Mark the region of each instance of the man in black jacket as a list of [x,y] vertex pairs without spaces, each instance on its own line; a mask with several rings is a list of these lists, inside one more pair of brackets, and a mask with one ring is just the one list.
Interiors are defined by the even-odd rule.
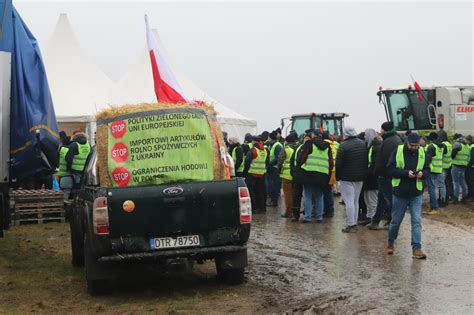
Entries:
[[378,176],[378,186],[379,190],[378,194],[377,209],[370,225],[369,228],[374,230],[379,229],[379,224],[385,212],[387,218],[387,222],[385,226],[387,229],[391,219],[392,203],[392,195],[391,176],[386,167],[393,151],[402,143],[402,140],[395,130],[393,122],[386,122],[382,124],[380,133],[383,139],[383,141],[378,155],[375,162],[375,175]]
[[367,221],[363,222],[363,223],[367,224],[371,223],[371,219],[375,214],[377,206],[378,194],[378,179],[375,173],[375,162],[377,159],[382,141],[379,137],[374,129],[365,129],[365,141],[367,145],[368,151],[368,170],[366,179],[364,183],[365,188],[364,193],[364,199],[367,209],[367,215],[366,213]]
[[357,225],[359,209],[359,199],[363,184],[367,174],[368,162],[368,158],[367,147],[363,140],[359,139],[355,130],[351,127],[344,127],[344,141],[340,146],[337,153],[336,162],[336,179],[339,181],[341,194],[345,204],[347,219],[347,226],[341,231],[347,233],[353,233],[357,231]]
[[420,137],[415,133],[410,133],[407,138],[404,145],[400,145],[392,154],[387,167],[388,172],[393,178],[392,182],[393,192],[393,204],[392,219],[390,225],[388,236],[387,254],[394,254],[394,243],[397,238],[399,229],[407,209],[409,207],[411,215],[412,235],[411,245],[413,253],[412,257],[418,259],[425,259],[426,255],[421,251],[421,235],[422,231],[421,222],[421,211],[423,188],[423,179],[429,168],[425,158],[425,151],[420,146]]
[[297,165],[297,157],[300,151],[303,147],[303,144],[311,140],[312,136],[312,130],[306,130],[303,138],[301,142],[296,147],[290,159],[290,171],[293,178],[293,185],[292,198],[293,196],[292,205],[292,209],[293,215],[292,222],[299,222],[300,214],[300,210],[303,193],[303,184],[304,170],[302,170],[300,166]]

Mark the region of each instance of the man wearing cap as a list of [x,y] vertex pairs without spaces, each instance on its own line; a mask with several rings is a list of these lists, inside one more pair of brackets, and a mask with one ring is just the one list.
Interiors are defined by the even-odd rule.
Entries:
[[405,215],[407,208],[409,208],[411,215],[411,226],[412,236],[411,240],[412,252],[412,257],[418,259],[425,259],[426,256],[421,249],[421,236],[422,232],[421,219],[421,212],[424,176],[429,170],[429,165],[426,160],[425,155],[425,151],[419,146],[420,140],[419,134],[411,133],[407,137],[404,145],[399,145],[393,153],[387,166],[389,174],[392,176],[393,198],[392,219],[390,223],[389,231],[388,235],[387,254],[393,254],[395,241],[398,235],[399,229]]
[[468,144],[463,136],[457,133],[454,137],[456,141],[453,146],[452,159],[452,165],[453,191],[454,189],[453,203],[457,204],[459,201],[461,191],[462,189],[462,200],[465,202],[468,196],[468,191],[467,184],[465,178],[465,173],[470,161],[470,144]]
[[301,223],[306,223],[311,222],[313,206],[316,210],[316,221],[322,224],[323,216],[323,207],[324,209],[323,194],[324,188],[329,184],[329,177],[333,168],[333,159],[331,150],[329,144],[322,139],[322,133],[318,130],[313,130],[312,139],[305,143],[298,154],[296,167],[302,170],[301,176],[304,189],[304,219]]
[[278,157],[280,153],[284,146],[278,141],[277,137],[277,133],[278,132],[274,131],[269,134],[270,154],[269,160],[269,164],[267,168],[267,182],[269,191],[268,192],[271,199],[271,203],[266,206],[273,207],[277,207],[281,188],[281,182],[279,173],[278,168]]
[[253,147],[247,154],[245,159],[243,175],[245,176],[251,199],[252,207],[252,211],[255,213],[262,213],[266,211],[265,195],[266,196],[264,179],[269,161],[269,155],[268,151],[264,146],[259,136],[254,136],[252,139]]
[[282,188],[284,193],[285,209],[285,213],[281,215],[284,218],[292,218],[292,203],[293,199],[292,195],[293,185],[293,178],[291,174],[291,168],[290,161],[294,151],[298,148],[299,144],[300,143],[296,143],[297,137],[296,133],[290,133],[286,138],[284,148],[280,152],[278,158],[278,168],[282,184]]
[[252,135],[250,133],[246,133],[244,139],[244,144],[243,142],[242,147],[244,155],[245,156],[246,156],[249,150],[253,147],[252,140]]
[[303,184],[305,176],[304,172],[306,172],[300,168],[302,167],[297,164],[297,158],[299,155],[303,146],[306,142],[311,140],[313,131],[312,129],[306,130],[303,138],[294,151],[290,159],[290,168],[292,179],[293,177],[292,194],[293,199],[292,202],[292,209],[293,215],[292,222],[299,222],[300,216],[301,204],[303,193]]
[[347,217],[347,226],[341,230],[345,233],[353,233],[357,231],[357,227],[359,210],[359,199],[364,181],[367,175],[368,163],[368,151],[365,142],[359,138],[354,128],[347,126],[343,129],[344,141],[340,146],[337,152],[336,163],[336,178],[340,185],[341,195],[344,201]]
[[[440,175],[443,171],[443,156],[446,152],[446,146],[440,141],[437,132],[431,132],[428,137],[428,140],[432,142],[427,146],[426,153],[426,161],[429,166],[429,171],[425,173],[426,181],[428,186],[428,190],[430,199],[430,206],[431,210],[426,214],[434,215],[439,214],[440,203],[444,205],[446,200],[441,200],[441,195],[446,195],[446,188],[444,182],[444,180],[440,180]],[[440,198],[438,200],[436,197],[436,190],[439,189]]]
[[235,172],[236,177],[243,177],[244,163],[243,158],[244,160],[244,155],[242,147],[236,137],[229,137],[228,140],[229,144],[228,151],[232,158],[233,159]]
[[387,218],[387,222],[385,226],[388,228],[389,223],[391,219],[392,203],[392,193],[391,176],[387,170],[387,165],[392,153],[402,142],[400,137],[395,130],[393,122],[384,122],[381,127],[380,134],[383,139],[380,149],[375,161],[375,175],[378,176],[378,195],[376,212],[372,219],[372,223],[367,228],[375,230],[379,229],[379,224],[385,212]]

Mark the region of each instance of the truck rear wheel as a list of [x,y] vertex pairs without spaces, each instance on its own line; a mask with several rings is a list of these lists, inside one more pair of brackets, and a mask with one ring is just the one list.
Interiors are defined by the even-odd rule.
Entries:
[[80,267],[84,266],[84,236],[80,230],[80,226],[78,223],[78,219],[75,212],[75,208],[71,208],[69,219],[70,231],[71,242],[72,262],[73,267]]
[[109,291],[109,284],[107,279],[101,275],[102,266],[100,266],[96,259],[92,254],[88,245],[88,241],[86,236],[84,249],[84,253],[85,273],[87,285],[87,292],[93,296],[105,294]]
[[72,224],[74,223],[70,222],[70,233],[71,241],[72,261],[72,265],[75,267],[83,267],[84,265],[84,243],[83,239],[73,228]]

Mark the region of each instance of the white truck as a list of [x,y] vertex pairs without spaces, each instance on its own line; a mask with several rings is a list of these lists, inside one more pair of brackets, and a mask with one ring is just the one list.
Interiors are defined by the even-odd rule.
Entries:
[[474,86],[444,86],[422,87],[421,93],[410,86],[406,88],[392,89],[380,88],[377,94],[379,97],[379,102],[384,106],[387,119],[394,122],[395,128],[398,132],[416,131],[423,136],[433,131],[442,129],[447,132],[449,137],[457,133],[464,135],[474,135]]

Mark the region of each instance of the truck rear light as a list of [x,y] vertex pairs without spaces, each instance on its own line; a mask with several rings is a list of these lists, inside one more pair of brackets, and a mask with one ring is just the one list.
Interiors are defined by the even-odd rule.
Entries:
[[252,219],[252,213],[251,200],[249,192],[247,187],[239,187],[239,201],[240,219],[240,223],[242,224],[246,224],[251,223]]
[[109,220],[108,216],[107,197],[99,197],[94,200],[93,210],[92,214],[94,234],[98,235],[109,235]]

